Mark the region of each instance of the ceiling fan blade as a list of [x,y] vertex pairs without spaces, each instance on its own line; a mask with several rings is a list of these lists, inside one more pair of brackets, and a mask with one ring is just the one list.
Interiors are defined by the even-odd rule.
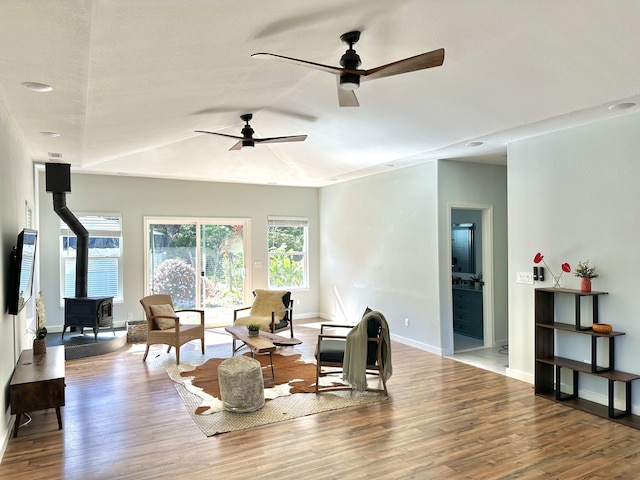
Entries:
[[226,134],[215,132],[205,131],[201,130],[197,130],[194,132],[201,133],[205,133],[215,135],[222,136],[235,139],[243,139],[243,137]]
[[296,142],[300,142],[306,140],[307,135],[298,135],[296,136],[292,136],[274,137],[258,139],[259,138],[254,138],[254,142],[259,143],[279,143]]
[[370,80],[420,70],[440,66],[444,63],[444,48],[440,49],[425,53],[367,70],[362,73],[362,80]]
[[229,149],[229,151],[236,150],[241,150],[242,146],[242,140],[240,140]]
[[354,90],[345,90],[340,87],[340,79],[338,75],[337,80],[337,89],[339,104],[340,107],[359,107],[359,103],[355,94]]
[[269,53],[255,53],[250,56],[258,58],[273,58],[291,63],[316,69],[322,71],[335,74],[339,74],[347,70],[343,69],[344,68],[330,66],[308,61],[280,55]]

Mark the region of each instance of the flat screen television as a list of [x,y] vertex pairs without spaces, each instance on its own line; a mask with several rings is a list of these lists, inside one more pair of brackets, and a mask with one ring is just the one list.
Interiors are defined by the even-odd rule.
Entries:
[[32,296],[33,281],[35,265],[35,258],[37,238],[37,231],[28,229],[24,229],[19,234],[17,240],[17,246],[13,248],[10,258],[7,299],[7,312],[14,315],[20,312],[24,307],[26,303]]

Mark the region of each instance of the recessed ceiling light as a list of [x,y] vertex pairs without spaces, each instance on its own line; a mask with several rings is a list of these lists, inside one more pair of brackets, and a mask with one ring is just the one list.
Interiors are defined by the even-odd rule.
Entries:
[[62,134],[55,132],[51,132],[43,131],[38,133],[44,136],[55,137],[60,137],[61,135]]
[[22,85],[26,88],[32,91],[39,92],[50,92],[54,89],[50,86],[42,83],[36,82],[23,82]]
[[627,103],[612,104],[607,108],[611,111],[616,111],[625,110],[633,107],[637,104],[630,102],[625,102]]
[[340,180],[337,178],[332,178],[330,179],[329,180],[329,181],[334,182],[336,182]]
[[391,168],[391,167],[395,167],[397,165],[393,163],[388,163],[386,164],[385,165],[385,166]]
[[473,141],[465,144],[465,146],[470,147],[477,147],[483,145],[483,142],[477,141]]

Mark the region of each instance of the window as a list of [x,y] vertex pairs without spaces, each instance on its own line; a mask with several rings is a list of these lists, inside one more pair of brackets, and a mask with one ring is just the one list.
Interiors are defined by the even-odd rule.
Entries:
[[308,220],[304,218],[278,217],[268,217],[268,224],[269,279],[268,284],[269,288],[308,288],[308,261],[307,254],[308,232]]
[[[122,245],[121,216],[117,214],[86,214],[76,217],[89,233],[88,245],[89,249],[88,257],[88,275],[87,296],[113,296],[115,301],[122,301]],[[75,297],[76,257],[77,240],[75,235],[61,219],[60,223],[61,265],[62,274],[61,297]]]

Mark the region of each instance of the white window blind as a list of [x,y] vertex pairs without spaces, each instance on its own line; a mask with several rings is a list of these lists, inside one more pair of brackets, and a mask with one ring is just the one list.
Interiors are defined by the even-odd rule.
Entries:
[[[115,301],[122,301],[122,257],[121,253],[122,241],[121,218],[119,214],[85,214],[76,216],[80,222],[89,233],[88,246],[88,277],[87,292],[88,296],[113,296]],[[75,273],[77,242],[77,238],[68,225],[61,220],[60,222],[62,285],[61,297],[75,297]]]

